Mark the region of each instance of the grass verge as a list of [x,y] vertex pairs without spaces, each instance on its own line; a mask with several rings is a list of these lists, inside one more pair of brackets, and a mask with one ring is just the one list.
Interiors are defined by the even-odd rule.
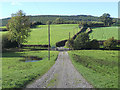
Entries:
[[107,51],[99,50],[78,50],[74,51],[69,51],[69,54],[73,64],[75,67],[83,76],[89,83],[93,85],[93,87],[98,88],[118,88],[118,51],[113,51],[105,50]]

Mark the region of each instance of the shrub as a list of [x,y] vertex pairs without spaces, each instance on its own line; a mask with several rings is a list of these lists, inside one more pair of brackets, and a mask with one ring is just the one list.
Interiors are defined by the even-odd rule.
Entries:
[[104,25],[104,23],[103,22],[99,22],[89,21],[87,22],[81,22],[79,23],[79,27],[83,26],[84,27],[103,27]]
[[73,48],[76,49],[85,49],[89,48],[88,45],[89,41],[89,37],[87,33],[80,33],[76,38],[74,41],[74,43]]
[[43,23],[34,21],[35,22],[31,22],[30,25],[31,28],[35,28],[37,24],[38,25],[43,25]]
[[113,39],[115,38],[113,37],[111,38],[110,38],[103,43],[105,49],[115,49],[117,45],[117,40]]
[[99,49],[99,45],[100,46],[98,41],[95,39],[91,41],[90,42],[90,48],[93,49]]
[[56,42],[56,47],[61,47],[66,45],[64,44],[68,41],[66,40],[61,40],[63,41]]
[[88,34],[91,33],[92,33],[92,29],[91,28],[87,28],[86,31]]
[[8,36],[7,38],[8,35],[6,34],[2,36],[2,48],[8,48],[17,47],[18,45],[16,41],[12,41],[8,40]]

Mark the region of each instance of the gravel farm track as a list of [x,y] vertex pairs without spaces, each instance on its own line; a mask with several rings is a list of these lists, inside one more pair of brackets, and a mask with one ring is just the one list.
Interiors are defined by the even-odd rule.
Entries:
[[36,80],[32,83],[27,85],[26,88],[93,88],[93,86],[88,83],[83,77],[74,67],[71,61],[67,52],[68,51],[60,51],[57,59],[55,63],[48,72],[38,79]]

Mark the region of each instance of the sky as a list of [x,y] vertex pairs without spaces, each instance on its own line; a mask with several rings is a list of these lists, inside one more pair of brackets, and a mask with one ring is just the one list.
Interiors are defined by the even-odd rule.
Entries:
[[25,15],[85,15],[100,16],[104,13],[108,13],[112,16],[110,17],[116,17],[117,19],[118,15],[118,4],[117,0],[116,2],[93,2],[95,1],[91,2],[54,2],[56,1],[52,2],[38,2],[40,1],[36,2],[33,1],[29,2],[17,2],[13,1],[9,2],[8,1],[6,2],[1,2],[0,5],[0,10],[1,14],[0,15],[0,19],[2,18],[6,18],[11,17],[12,12],[13,13],[15,13],[19,10],[21,10],[27,14]]

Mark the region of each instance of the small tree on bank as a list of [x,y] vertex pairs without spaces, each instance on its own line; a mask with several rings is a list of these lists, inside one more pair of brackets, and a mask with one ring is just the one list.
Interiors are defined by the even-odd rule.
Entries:
[[117,44],[117,40],[113,39],[115,38],[113,37],[111,38],[110,38],[103,43],[105,49],[115,49]]
[[99,49],[100,46],[97,40],[95,39],[92,40],[92,42],[91,40],[89,44],[91,49]]
[[73,45],[74,49],[86,49],[90,47],[88,46],[90,41],[88,33],[80,33],[76,38],[74,41],[74,47]]
[[14,41],[16,41],[18,43],[19,47],[21,47],[21,43],[26,42],[26,39],[29,35],[30,29],[30,25],[29,18],[26,16],[25,15],[21,9],[20,12],[19,10],[16,14],[12,14],[12,16],[10,20],[8,21],[7,28],[9,31],[9,40]]
[[73,48],[74,42],[74,40],[72,38],[66,42],[65,45],[66,47]]

